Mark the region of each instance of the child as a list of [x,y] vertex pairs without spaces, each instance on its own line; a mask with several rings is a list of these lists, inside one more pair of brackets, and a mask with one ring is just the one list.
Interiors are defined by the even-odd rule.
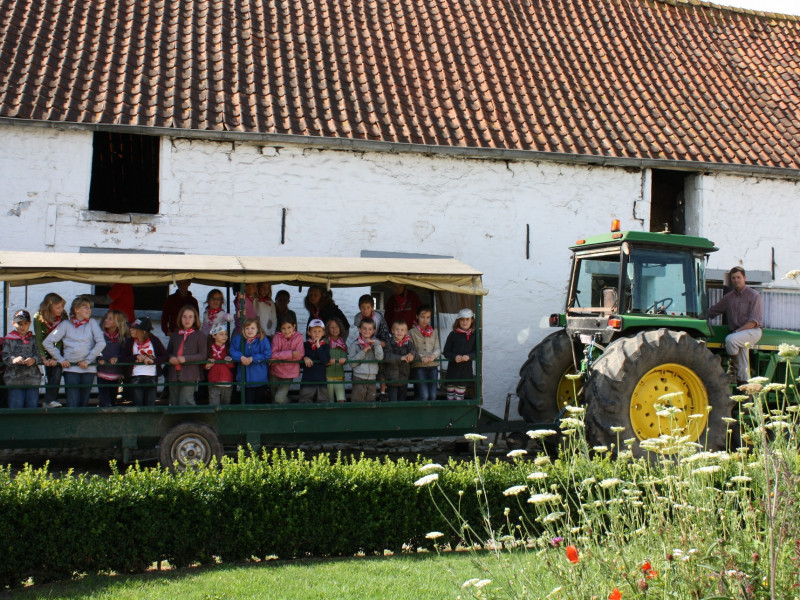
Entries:
[[[359,307],[359,311],[354,318],[355,327],[359,327],[361,320],[365,318],[373,319],[375,325],[376,337],[384,349],[391,336],[390,332],[383,314],[378,311],[374,310],[374,298],[369,294],[364,294],[359,299],[358,303]],[[383,372],[384,366],[382,363],[378,365],[378,371],[377,378],[380,382],[380,400],[386,400],[387,396],[385,395],[386,389],[385,377]]]
[[304,345],[303,336],[296,329],[296,323],[289,318],[285,317],[279,323],[279,333],[273,337],[272,346],[272,359],[276,361],[293,361],[291,362],[271,362],[270,369],[273,382],[278,384],[274,396],[274,402],[278,404],[285,404],[289,402],[288,396],[292,381],[301,374],[299,361],[304,357]]
[[290,295],[288,291],[284,290],[280,290],[275,297],[276,318],[280,324],[280,322],[286,320],[294,324],[296,329],[297,323],[297,318],[296,313],[288,308],[290,301]]
[[330,359],[327,364],[326,373],[326,377],[328,382],[327,391],[330,398],[337,402],[346,402],[344,379],[344,369],[343,365],[347,362],[347,350],[346,341],[340,336],[343,329],[341,322],[336,318],[332,318],[327,323],[326,330],[328,341],[330,348]]
[[151,319],[143,317],[135,320],[129,324],[130,337],[123,343],[120,353],[120,362],[129,364],[128,369],[132,401],[135,406],[155,406],[157,379],[161,373],[162,365],[168,361],[169,355],[162,343],[156,336],[151,335],[152,327]]
[[241,363],[238,374],[239,385],[244,385],[245,393],[245,400],[247,404],[261,403],[266,401],[268,377],[268,360],[272,357],[271,345],[265,334],[258,318],[254,317],[245,319],[242,326],[243,336],[238,334],[234,335],[230,348],[230,353],[234,361]]
[[4,379],[8,388],[8,406],[13,409],[24,408],[37,408],[39,395],[38,388],[41,382],[41,374],[37,365],[42,364],[42,360],[33,334],[30,330],[31,320],[29,312],[25,310],[18,310],[13,317],[14,330],[7,335],[4,342],[2,352],[3,361],[6,366]]
[[261,282],[257,284],[257,301],[255,304],[256,311],[266,335],[271,339],[275,335],[277,324],[276,309],[272,297],[272,285],[268,282]]
[[330,347],[324,338],[325,328],[324,322],[319,319],[311,319],[308,328],[308,337],[304,345],[305,355],[303,359],[304,363],[302,382],[299,399],[300,403],[319,402],[330,402],[326,385],[326,368],[330,360]]
[[473,379],[472,362],[476,356],[476,346],[474,326],[474,313],[469,309],[462,309],[459,313],[451,331],[447,338],[443,353],[448,362],[448,367],[446,372],[447,386],[447,400],[464,400],[468,381],[453,381],[457,380]]
[[[33,326],[37,348],[45,368],[46,385],[43,406],[53,408],[63,406],[57,399],[62,375],[62,368],[58,361],[48,354],[43,346],[43,342],[50,332],[58,326],[60,322],[68,319],[65,309],[65,300],[59,295],[55,293],[48,293],[44,298],[38,310],[33,316]],[[59,351],[63,351],[63,343],[58,341],[57,346]]]
[[415,355],[415,349],[408,332],[408,328],[404,319],[398,318],[392,324],[392,337],[386,345],[384,352],[385,359],[384,374],[387,380],[388,400],[394,402],[401,401],[406,399],[408,383],[410,372],[410,364],[413,360]]
[[432,317],[432,310],[429,305],[421,305],[417,312],[417,323],[409,332],[416,351],[415,360],[411,365],[411,372],[415,390],[415,400],[428,401],[436,400],[437,393],[438,367],[437,359],[441,356],[441,352],[438,332],[430,325]]
[[105,315],[102,325],[103,332],[106,345],[97,362],[99,366],[97,371],[98,385],[98,407],[113,407],[123,375],[124,368],[117,365],[123,344],[128,337],[129,331],[125,313],[118,310],[109,310]]
[[[352,402],[374,402],[376,394],[375,381],[378,371],[378,361],[384,360],[384,352],[379,340],[373,337],[375,332],[375,322],[370,318],[362,318],[358,329],[360,334],[349,346],[348,358],[352,365],[352,379],[353,383],[351,399]],[[356,361],[372,361],[362,363]]]
[[222,308],[224,301],[224,297],[221,290],[215,288],[208,293],[206,301],[206,308],[203,314],[203,319],[201,329],[208,336],[212,328],[217,324],[222,323],[231,322],[235,319],[232,314],[225,312]]
[[179,329],[170,334],[167,348],[170,366],[167,371],[167,381],[171,383],[169,387],[170,399],[170,404],[182,406],[195,405],[194,396],[197,388],[197,384],[203,377],[203,369],[200,363],[205,361],[207,357],[207,345],[206,336],[200,329],[199,311],[193,305],[186,305],[179,311],[176,324]]
[[[70,321],[61,321],[42,342],[45,350],[59,362],[62,367],[68,407],[88,407],[91,388],[95,378],[96,369],[95,362],[105,347],[106,342],[101,328],[97,321],[91,319],[92,303],[84,297],[80,296],[72,301],[70,312]],[[63,341],[63,355],[57,346],[58,341]]]
[[228,343],[228,333],[225,324],[219,323],[212,327],[208,340],[208,356],[209,360],[205,367],[207,371],[209,405],[229,405],[231,400],[234,365],[230,353],[230,347]]

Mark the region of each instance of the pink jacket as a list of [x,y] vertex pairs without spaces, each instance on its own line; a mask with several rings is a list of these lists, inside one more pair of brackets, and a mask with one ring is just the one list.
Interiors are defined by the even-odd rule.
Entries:
[[[295,331],[293,335],[288,339],[282,333],[277,333],[272,340],[272,360],[295,360],[291,363],[271,363],[270,368],[270,372],[273,377],[284,379],[292,379],[298,377],[300,373],[300,365],[299,361],[304,357],[304,342],[303,337],[299,332]],[[299,353],[298,358],[294,359],[293,354],[297,350]]]

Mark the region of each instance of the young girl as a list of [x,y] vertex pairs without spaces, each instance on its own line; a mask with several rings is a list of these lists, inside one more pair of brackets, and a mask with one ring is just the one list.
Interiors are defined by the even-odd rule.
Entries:
[[[72,302],[69,321],[61,321],[43,341],[43,348],[62,366],[68,407],[87,407],[96,371],[95,362],[103,350],[106,344],[102,329],[96,321],[91,319],[92,303],[80,295]],[[63,352],[57,347],[58,342],[63,342]]]
[[208,339],[208,356],[209,360],[205,367],[208,372],[208,393],[209,405],[230,404],[232,392],[233,372],[235,366],[232,361],[226,326],[219,322],[211,329]]
[[130,337],[124,342],[120,354],[120,362],[128,364],[130,379],[132,400],[135,406],[155,406],[157,379],[161,372],[162,365],[168,361],[169,355],[160,340],[155,336],[151,334],[152,328],[151,320],[145,316],[137,319],[130,324]]
[[238,381],[245,386],[245,400],[247,404],[259,403],[265,401],[268,379],[268,361],[272,354],[270,341],[266,338],[258,317],[245,319],[242,328],[243,335],[237,334],[233,336],[230,351],[233,360],[241,364],[238,374]]
[[38,387],[41,382],[41,376],[38,366],[42,362],[36,343],[30,330],[31,322],[30,314],[25,310],[18,310],[13,317],[14,330],[9,333],[5,339],[2,350],[2,357],[5,364],[5,371],[4,380],[8,388],[8,406],[13,409],[24,408],[38,408]]
[[203,314],[203,319],[201,329],[208,336],[211,330],[216,324],[232,322],[234,318],[232,314],[225,312],[222,308],[224,301],[224,297],[221,290],[215,288],[208,293],[206,301],[206,308]]
[[447,400],[464,400],[467,384],[473,377],[472,362],[476,356],[476,346],[474,326],[474,313],[469,309],[463,309],[458,313],[456,321],[446,341],[443,353],[448,362],[448,367],[446,372],[447,386]]
[[123,344],[129,336],[129,332],[125,313],[117,310],[109,310],[103,319],[102,327],[106,344],[97,362],[99,366],[97,371],[98,385],[98,406],[103,407],[110,407],[114,405],[114,401],[125,370],[122,366],[117,366]]
[[[46,387],[43,406],[52,408],[63,406],[57,399],[62,376],[62,368],[58,361],[48,354],[43,346],[43,341],[59,323],[68,319],[65,309],[65,300],[59,295],[55,293],[48,293],[44,298],[37,312],[33,315],[33,325],[36,345],[45,367]],[[59,351],[63,350],[63,343],[58,342],[57,346]]]
[[432,313],[431,307],[427,305],[421,305],[417,312],[417,323],[409,332],[416,351],[415,360],[411,365],[411,376],[414,381],[415,393],[415,400],[428,401],[436,400],[437,393],[438,365],[437,359],[441,356],[441,351],[438,333],[431,325]]
[[300,366],[299,362],[304,356],[304,344],[302,335],[296,331],[296,325],[293,320],[284,318],[279,325],[279,332],[272,338],[272,361],[293,361],[291,362],[272,362],[269,367],[273,382],[277,384],[274,395],[274,402],[278,404],[288,404],[288,395],[292,382],[300,373]]
[[207,346],[205,334],[199,330],[199,312],[194,306],[186,305],[179,311],[177,321],[178,330],[170,334],[167,349],[170,366],[167,371],[167,381],[174,385],[169,386],[171,405],[195,405],[194,395],[197,388],[197,383],[203,378],[203,368],[199,363],[207,359]]
[[341,337],[341,333],[344,328],[338,318],[331,318],[326,325],[326,332],[330,349],[330,359],[327,364],[326,374],[329,399],[338,402],[346,402],[344,379],[344,369],[343,365],[347,362],[347,351],[346,340]]

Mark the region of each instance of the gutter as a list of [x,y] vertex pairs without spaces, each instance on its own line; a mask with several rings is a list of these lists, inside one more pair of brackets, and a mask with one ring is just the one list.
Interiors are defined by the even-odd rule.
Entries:
[[101,131],[225,142],[253,142],[273,146],[300,146],[339,151],[403,154],[408,153],[436,156],[503,161],[520,161],[549,162],[602,167],[631,168],[639,170],[654,169],[717,173],[796,180],[800,180],[800,168],[793,169],[729,163],[605,156],[482,147],[445,146],[355,139],[270,133],[182,129],[150,126],[62,122],[0,117],[0,125],[26,126],[68,131]]

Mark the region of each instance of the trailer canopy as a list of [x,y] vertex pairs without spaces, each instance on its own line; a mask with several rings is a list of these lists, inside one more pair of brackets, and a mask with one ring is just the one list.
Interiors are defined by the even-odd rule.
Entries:
[[165,284],[184,279],[206,284],[259,282],[315,284],[327,287],[360,286],[383,283],[394,283],[469,295],[485,295],[489,292],[483,288],[480,272],[455,259],[263,257],[130,253],[59,253],[2,251],[0,255],[0,279],[13,287],[63,281],[106,285],[116,283],[139,285]]

